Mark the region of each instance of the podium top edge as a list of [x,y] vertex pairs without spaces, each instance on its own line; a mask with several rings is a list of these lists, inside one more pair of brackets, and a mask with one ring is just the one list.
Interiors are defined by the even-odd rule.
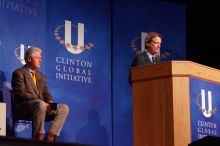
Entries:
[[135,82],[140,81],[153,79],[167,77],[193,77],[212,82],[220,83],[220,70],[204,65],[195,62],[189,61],[169,61],[167,62],[162,62],[157,64],[145,65],[137,67],[132,67],[131,70],[132,82]]

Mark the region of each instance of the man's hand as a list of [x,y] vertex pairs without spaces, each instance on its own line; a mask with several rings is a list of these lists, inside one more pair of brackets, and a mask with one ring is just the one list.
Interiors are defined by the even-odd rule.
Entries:
[[53,103],[48,103],[47,110],[48,111],[46,111],[48,115],[55,115],[57,112],[57,110],[52,110],[51,105]]

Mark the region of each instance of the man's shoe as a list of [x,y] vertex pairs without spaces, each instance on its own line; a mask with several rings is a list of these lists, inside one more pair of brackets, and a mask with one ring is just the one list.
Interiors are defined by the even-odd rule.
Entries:
[[35,141],[36,140],[43,141],[43,134],[41,133],[37,134],[34,136]]
[[47,133],[45,137],[45,140],[51,142],[55,142],[56,138],[56,135],[52,135],[54,134]]

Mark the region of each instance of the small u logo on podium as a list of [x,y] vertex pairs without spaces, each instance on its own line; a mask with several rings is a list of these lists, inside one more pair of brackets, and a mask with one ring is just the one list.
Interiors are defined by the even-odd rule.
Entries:
[[[207,93],[206,95],[206,91],[203,89],[201,89],[201,93],[198,97],[197,95],[196,102],[199,108],[202,112],[204,116],[208,118],[217,111],[217,109],[212,107],[212,93],[211,91],[207,91]],[[209,101],[208,102],[206,106],[206,101]],[[199,97],[201,97],[201,100],[199,100]],[[206,96],[207,96],[207,100],[206,100]]]

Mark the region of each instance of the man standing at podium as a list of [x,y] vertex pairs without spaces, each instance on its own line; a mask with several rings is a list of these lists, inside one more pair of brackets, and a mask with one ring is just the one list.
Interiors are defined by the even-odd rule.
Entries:
[[[162,37],[159,33],[155,32],[149,32],[145,40],[145,50],[142,52],[136,55],[133,59],[130,67],[143,66],[141,65],[150,64],[155,64],[160,62],[160,54],[159,56],[162,39]],[[131,84],[131,68],[129,71],[129,84]]]

